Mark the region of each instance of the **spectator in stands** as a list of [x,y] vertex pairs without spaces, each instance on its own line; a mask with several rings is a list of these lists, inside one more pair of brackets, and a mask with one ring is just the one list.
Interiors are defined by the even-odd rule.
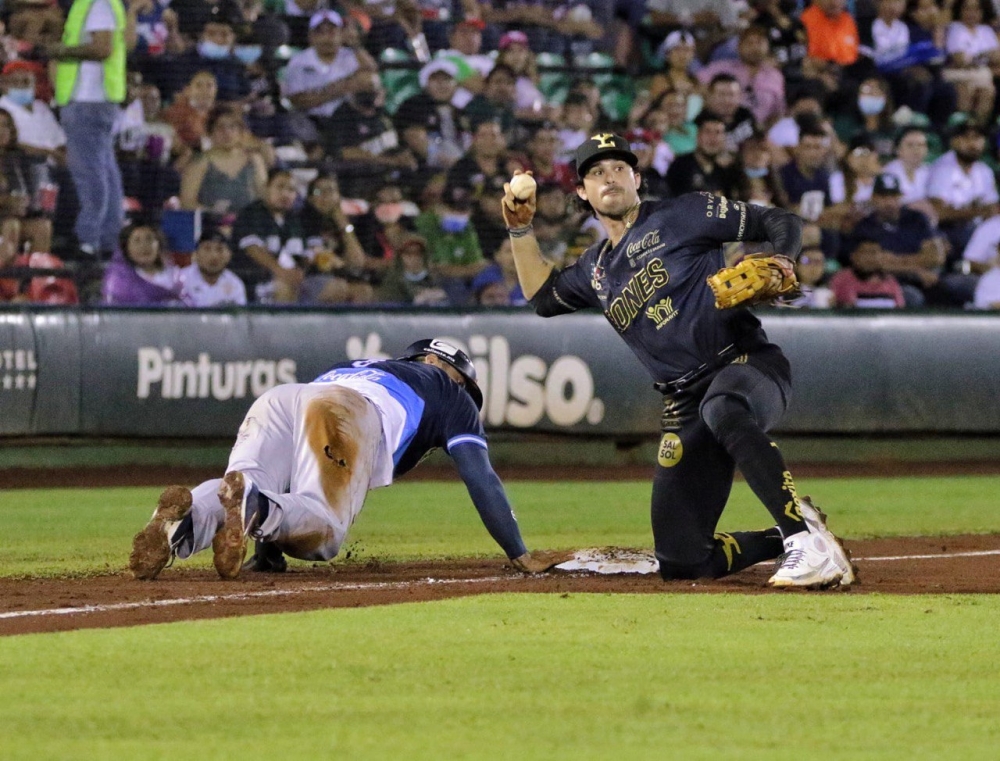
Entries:
[[692,191],[703,191],[724,196],[734,196],[739,182],[739,171],[733,155],[726,150],[726,124],[722,117],[706,110],[695,121],[698,130],[695,150],[691,153],[676,156],[666,174],[666,181],[672,195],[676,197]]
[[164,119],[174,127],[180,140],[192,149],[201,150],[207,133],[206,128],[208,116],[216,105],[217,85],[215,77],[211,72],[203,70],[194,74],[181,92],[176,95],[172,103],[164,112]]
[[807,56],[803,65],[803,72],[806,77],[821,82],[828,93],[838,93],[849,102],[854,100],[858,82],[875,67],[870,61],[859,61],[859,35],[855,19],[846,9],[846,0],[813,0],[813,4],[802,13],[801,21],[807,32]]
[[586,76],[575,79],[572,83],[567,96],[567,100],[572,96],[583,95],[595,116],[594,130],[615,130],[621,128],[603,108],[602,101],[606,93],[606,89],[595,82],[593,78]]
[[349,94],[357,92],[371,92],[379,86],[377,65],[367,52],[350,48],[342,44],[343,18],[333,10],[323,10],[314,14],[309,21],[309,48],[294,56],[289,62],[284,75],[284,92],[294,108],[308,114],[315,122],[320,135],[329,135],[339,129],[334,114]]
[[505,281],[504,276],[499,266],[492,264],[474,277],[471,286],[475,305],[486,307],[503,307],[511,305],[511,289]]
[[946,50],[949,59],[943,74],[946,80],[954,83],[957,93],[957,110],[971,114],[983,122],[988,121],[993,113],[995,98],[994,72],[1000,65],[1000,42],[995,31],[986,21],[992,21],[994,16],[993,9],[981,0],[956,0],[952,8],[954,21],[947,27]]
[[884,166],[883,171],[896,176],[899,181],[904,205],[922,212],[936,225],[937,214],[932,203],[928,199],[928,184],[930,173],[930,166],[927,162],[928,150],[928,140],[926,131],[919,127],[908,127],[899,131],[896,140],[895,158]]
[[925,113],[930,100],[932,78],[929,72],[919,65],[910,66],[910,39],[909,28],[902,19],[907,0],[877,0],[877,15],[873,18],[860,20],[859,27],[861,44],[860,51],[872,59],[879,73],[889,84],[894,102]]
[[180,172],[191,158],[192,150],[177,138],[174,128],[162,118],[160,94],[155,85],[144,84],[137,87],[137,98],[126,110],[118,134],[118,159],[123,179],[123,186],[127,197],[138,201],[143,210],[156,210],[162,208],[166,200],[179,194],[180,188]]
[[222,105],[213,109],[205,123],[212,146],[188,165],[182,175],[180,198],[182,208],[194,210],[200,208],[219,216],[238,213],[262,194],[267,175],[267,168],[261,154],[247,147],[250,141],[242,115],[230,106]]
[[639,127],[627,130],[623,135],[629,142],[630,148],[639,160],[635,168],[641,175],[645,198],[652,200],[670,197],[670,190],[666,180],[666,174],[674,156],[669,147],[661,141],[659,133]]
[[702,44],[703,52],[708,52],[737,28],[739,21],[739,7],[729,0],[648,0],[647,5],[649,25],[655,28],[670,28],[683,27],[693,31]]
[[482,92],[486,77],[494,66],[494,59],[482,52],[482,33],[486,26],[480,18],[467,17],[456,22],[449,33],[449,49],[438,52],[437,57],[453,61],[456,66],[456,79],[459,87],[454,100],[456,106],[464,109],[475,94]]
[[718,74],[710,81],[705,102],[704,112],[710,112],[722,120],[726,127],[726,148],[731,153],[737,153],[742,142],[757,131],[757,124],[750,110],[741,105],[742,95],[742,88],[734,76],[727,74]]
[[952,247],[952,262],[960,256],[977,224],[1000,211],[998,192],[993,172],[982,160],[986,144],[985,132],[979,124],[969,119],[960,119],[952,131],[950,142],[951,150],[932,163],[928,183],[928,194],[937,212],[939,227],[947,236]]
[[780,179],[788,197],[788,209],[795,212],[808,222],[817,222],[823,227],[839,227],[839,218],[835,221],[823,216],[826,209],[845,200],[842,193],[835,193],[831,185],[831,173],[826,167],[830,141],[827,134],[819,125],[805,123],[800,130],[799,142],[793,152],[793,159],[779,170]]
[[741,174],[734,199],[757,205],[784,208],[788,206],[788,199],[774,165],[772,150],[767,140],[762,134],[758,133],[745,141],[741,147],[740,160]]
[[977,309],[981,309],[1000,310],[1000,266],[995,266],[981,276],[977,284],[974,296],[973,306]]
[[520,31],[510,31],[500,37],[496,62],[496,66],[505,65],[514,72],[516,79],[515,87],[514,110],[519,119],[533,121],[557,118],[558,107],[548,103],[540,88],[540,78],[535,53],[530,49],[527,35]]
[[[544,182],[537,185],[536,200],[537,210],[533,221],[534,231],[542,256],[561,267],[566,265],[566,255],[580,229],[583,214],[568,207],[566,194],[559,185]],[[497,253],[510,243],[508,238],[491,253],[495,261]]]
[[[420,61],[427,61],[430,55],[427,39],[424,34],[421,8],[412,0],[365,0],[365,2],[351,2],[342,4],[344,9],[350,8],[352,17],[367,28],[365,44],[368,51],[372,56],[377,56],[379,52],[388,48],[403,49],[412,48]],[[326,3],[317,3],[313,6],[316,11]]]
[[5,11],[10,14],[6,20],[12,37],[20,42],[25,49],[44,46],[58,42],[65,24],[64,13],[65,4],[41,0],[14,0],[6,4]]
[[20,146],[30,157],[41,159],[51,159],[56,163],[65,163],[66,134],[47,104],[37,97],[35,68],[33,64],[23,61],[10,61],[2,68],[4,96],[0,98],[0,107],[10,114],[16,126]]
[[219,229],[205,231],[200,238],[196,249],[192,256],[192,263],[180,271],[180,280],[182,285],[181,299],[186,306],[203,308],[233,305],[242,306],[247,304],[246,287],[237,275],[227,268],[232,256],[229,240]]
[[862,82],[858,90],[855,109],[845,109],[835,121],[838,136],[846,143],[851,146],[866,144],[873,146],[881,159],[887,161],[893,157],[896,127],[892,121],[893,108],[888,87],[884,81],[877,77],[869,77]]
[[516,157],[526,171],[531,171],[538,184],[548,183],[560,186],[569,194],[575,186],[575,173],[569,164],[560,157],[560,141],[558,127],[552,122],[543,122],[535,127],[526,143],[526,154]]
[[850,233],[856,224],[873,212],[872,197],[877,178],[881,171],[881,166],[877,155],[871,146],[862,144],[852,149],[841,162],[841,170],[833,173],[831,177],[831,197],[835,206],[825,209],[824,219],[829,227],[834,219],[838,220],[837,227],[844,234]]
[[562,106],[559,120],[560,156],[564,161],[573,160],[575,151],[593,132],[597,116],[596,112],[585,95],[578,93],[570,93]]
[[850,266],[841,269],[830,279],[830,286],[834,295],[834,305],[839,308],[875,308],[884,309],[901,308],[905,306],[905,298],[899,283],[894,276],[883,271],[881,265],[882,258],[880,248],[875,243],[862,243],[851,256]]
[[[689,108],[687,104],[690,97],[679,91],[666,91],[652,102],[646,115],[639,120],[642,127],[658,129],[661,133],[661,139],[671,150],[674,156],[692,152],[696,147],[698,129],[693,121],[688,120]],[[654,123],[650,121],[650,115],[662,113],[662,121]]]
[[420,214],[415,221],[417,232],[425,238],[428,244],[432,271],[446,291],[453,305],[460,306],[468,302],[470,280],[487,266],[476,230],[470,220],[474,199],[467,187],[447,185],[439,206]]
[[177,55],[184,52],[186,45],[181,35],[176,11],[169,6],[169,0],[131,0],[127,5],[128,23],[127,28],[135,40],[127,40],[133,56],[138,59],[156,59],[166,54]]
[[976,227],[962,255],[963,269],[967,269],[972,275],[983,275],[988,271],[1000,265],[1000,251],[998,247],[1000,243],[1000,215],[995,215]]
[[907,307],[922,307],[934,296],[930,292],[938,282],[946,258],[943,243],[935,236],[928,219],[921,213],[903,206],[901,185],[894,174],[883,173],[877,177],[872,198],[873,212],[858,223],[854,229],[851,244],[851,258],[861,248],[863,257],[874,257],[881,272],[893,275],[901,285]]
[[309,183],[305,202],[300,213],[301,224],[306,247],[319,261],[324,262],[324,271],[342,278],[348,282],[348,300],[354,303],[366,303],[371,300],[372,292],[368,285],[376,281],[389,263],[382,257],[368,257],[359,240],[355,226],[344,212],[337,176],[330,174],[320,174]]
[[563,54],[571,52],[573,42],[579,48],[588,47],[586,42],[600,39],[604,33],[600,26],[595,22],[591,10],[585,3],[556,0],[552,2],[540,2],[536,0],[526,3],[521,0],[478,0],[481,15],[486,24],[504,27],[513,26],[526,32],[532,43],[532,50]]
[[457,68],[454,62],[444,59],[434,59],[419,71],[419,79],[422,91],[405,100],[399,107],[395,115],[398,130],[402,132],[412,126],[421,125],[426,131],[428,139],[428,149],[427,162],[429,166],[438,169],[447,169],[464,153],[464,140],[462,132],[462,111],[451,102],[457,88],[456,78]]
[[832,121],[825,115],[822,102],[816,92],[802,91],[794,95],[789,105],[789,113],[772,126],[767,135],[769,141],[775,148],[774,162],[779,167],[791,160],[791,152],[799,143],[801,125],[805,124],[822,129],[830,139],[829,158],[833,161],[845,154],[847,150],[837,136]]
[[427,242],[422,236],[409,234],[399,241],[397,248],[397,255],[392,267],[387,273],[379,289],[377,297],[380,302],[396,304],[420,306],[449,306],[448,295],[431,268]]
[[659,49],[665,64],[664,71],[654,74],[649,83],[649,95],[654,101],[665,92],[671,91],[680,93],[686,96],[688,110],[685,116],[687,121],[694,118],[701,110],[703,103],[703,88],[697,77],[690,71],[695,60],[695,38],[690,32],[683,30],[675,30],[668,34]]
[[486,120],[499,122],[501,130],[508,145],[516,145],[522,136],[522,131],[513,107],[516,96],[516,74],[505,65],[497,64],[487,75],[481,92],[473,97],[463,109],[463,113],[467,125],[476,124]]
[[259,301],[266,303],[291,304],[333,304],[347,302],[351,294],[346,280],[326,274],[336,265],[336,259],[318,256],[306,247],[300,216],[295,210],[296,192],[292,176],[287,170],[277,169],[270,172],[263,197],[247,205],[239,214],[233,227],[233,238],[237,243],[238,250],[233,268],[253,291]]
[[116,115],[126,96],[126,73],[125,12],[120,0],[96,3],[85,0],[74,0],[69,12],[62,42],[47,46],[46,52],[50,59],[58,61],[56,77],[56,101],[60,108],[60,117],[67,136],[67,162],[81,203],[75,229],[81,252],[89,258],[116,248],[123,221],[123,190],[120,172],[115,158],[113,129]]
[[399,136],[384,108],[386,94],[380,83],[375,89],[351,94],[338,109],[335,118],[337,129],[327,133],[326,147],[328,156],[338,161],[348,162],[352,167],[351,172],[356,175],[367,176],[394,169],[416,171],[419,166],[417,160],[409,150],[401,146]]
[[802,69],[807,49],[807,38],[805,29],[798,17],[796,3],[788,0],[751,0],[751,9],[753,13],[753,24],[767,30],[773,57],[782,71],[788,92],[798,91],[807,88],[807,82]]
[[823,284],[826,275],[825,270],[826,260],[822,250],[818,247],[804,247],[795,263],[795,272],[799,282],[800,294],[790,301],[791,306],[800,308],[821,309],[827,309],[833,306],[833,293],[829,287]]
[[374,193],[369,213],[357,219],[356,224],[359,241],[369,260],[369,266],[376,275],[376,279],[392,267],[401,240],[413,232],[413,221],[420,213],[420,208],[414,203],[406,198],[401,184],[388,177]]
[[699,71],[698,76],[701,82],[707,84],[713,82],[718,74],[728,74],[734,77],[742,90],[740,104],[751,112],[758,125],[765,128],[777,121],[783,114],[785,106],[785,85],[783,73],[771,62],[768,31],[760,26],[751,26],[740,32],[738,48],[739,59],[722,60],[711,63]]
[[35,169],[37,165],[19,146],[18,132],[13,118],[9,112],[0,109],[0,234],[6,240],[14,243],[20,253],[26,246],[30,252],[50,252],[52,240],[52,223],[49,216],[54,210],[54,202],[46,211],[41,208],[39,179],[40,175]]
[[253,8],[253,3],[244,3],[239,0],[171,0],[170,7],[177,13],[180,32],[188,42],[197,40],[206,25],[213,22],[223,23],[234,29],[250,21],[243,8]]
[[214,75],[217,83],[217,99],[222,102],[240,103],[250,95],[245,65],[234,54],[236,35],[232,24],[218,18],[212,18],[201,30],[197,44],[179,55],[155,60],[148,63],[143,70],[146,79],[158,85],[164,98],[170,100],[200,71],[208,71]]
[[513,158],[508,156],[506,144],[499,121],[485,120],[473,126],[471,147],[447,172],[447,184],[453,188],[467,189],[473,201],[471,216],[471,221],[483,251],[492,253],[507,236],[507,228],[503,218],[501,205],[496,202],[504,194],[503,186],[511,177],[514,170],[523,167]]
[[101,304],[115,306],[176,306],[181,304],[181,289],[180,270],[165,256],[166,245],[162,235],[156,227],[145,222],[139,222],[126,227],[120,234],[120,243],[104,272],[101,297]]

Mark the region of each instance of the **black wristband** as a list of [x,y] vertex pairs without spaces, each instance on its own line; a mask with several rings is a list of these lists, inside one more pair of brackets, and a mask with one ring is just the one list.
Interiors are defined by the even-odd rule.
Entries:
[[527,236],[533,232],[533,226],[529,223],[528,225],[516,228],[507,228],[508,235],[512,238],[518,238]]

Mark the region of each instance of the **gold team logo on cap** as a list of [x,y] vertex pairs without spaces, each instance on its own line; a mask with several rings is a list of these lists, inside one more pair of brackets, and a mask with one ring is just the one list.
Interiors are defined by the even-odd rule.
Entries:
[[614,140],[614,133],[602,133],[592,136],[590,139],[597,142],[597,148],[601,149],[606,148],[612,148],[616,147]]

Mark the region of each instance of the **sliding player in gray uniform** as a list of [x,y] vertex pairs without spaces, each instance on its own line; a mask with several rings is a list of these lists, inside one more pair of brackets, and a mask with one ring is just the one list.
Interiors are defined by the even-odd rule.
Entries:
[[[560,271],[543,258],[531,229],[535,196],[518,201],[507,184],[502,202],[521,287],[539,315],[547,317],[589,308],[599,308],[651,374],[664,399],[661,439],[652,495],[652,524],[655,550],[663,579],[719,578],[765,560],[783,557],[769,583],[777,587],[819,588],[852,584],[856,574],[846,551],[825,526],[825,517],[805,498],[799,498],[780,451],[767,434],[785,412],[790,396],[790,366],[778,346],[769,343],[758,319],[746,308],[718,309],[706,279],[725,265],[721,245],[730,241],[770,241],[776,253],[794,261],[800,250],[801,221],[785,211],[752,206],[700,192],[658,202],[640,202],[636,157],[623,137],[604,132],[586,140],[576,152],[577,194],[602,224],[609,238],[587,250],[577,263]],[[716,534],[716,525],[727,502],[737,466],[777,524],[769,530]]]
[[528,553],[501,483],[491,465],[479,412],[483,402],[473,364],[464,352],[443,340],[426,338],[411,345],[398,360],[363,360],[337,365],[309,384],[285,384],[269,390],[254,402],[241,425],[224,478],[208,481],[191,490],[177,486],[166,488],[148,525],[135,536],[129,565],[136,579],[154,579],[175,556],[183,559],[212,546],[216,571],[227,580],[240,575],[249,536],[259,541],[253,569],[284,570],[284,554],[304,560],[328,560],[336,556],[370,489],[385,486],[414,467],[431,449],[442,448],[452,457],[485,526],[519,571],[540,573],[571,557],[572,553]]

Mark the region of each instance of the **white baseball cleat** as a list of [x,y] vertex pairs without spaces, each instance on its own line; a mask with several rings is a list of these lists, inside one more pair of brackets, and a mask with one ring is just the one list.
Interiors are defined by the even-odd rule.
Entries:
[[160,495],[157,506],[150,520],[144,528],[135,535],[129,559],[129,567],[135,579],[150,580],[155,579],[158,575],[174,558],[177,546],[182,537],[177,534],[184,518],[190,513],[192,506],[192,496],[189,489],[179,486],[172,486],[166,488]]
[[852,585],[857,579],[857,569],[851,560],[850,552],[843,545],[840,539],[833,534],[826,526],[827,516],[812,503],[809,496],[798,498],[798,506],[810,533],[822,535],[829,545],[832,559],[843,572],[843,574],[838,586],[845,587]]
[[835,554],[829,541],[821,534],[803,530],[783,540],[785,552],[779,559],[779,566],[768,582],[770,586],[780,588],[820,589],[830,587],[840,583],[844,576],[844,571],[834,558]]

